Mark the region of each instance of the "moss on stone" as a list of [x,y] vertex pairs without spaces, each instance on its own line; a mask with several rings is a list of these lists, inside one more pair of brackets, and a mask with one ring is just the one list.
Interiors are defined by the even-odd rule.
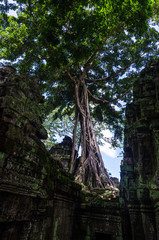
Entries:
[[0,161],[2,158],[3,160],[6,155],[5,153],[1,152],[0,153]]
[[58,240],[57,235],[58,221],[60,220],[56,219],[55,222],[53,232],[53,240]]

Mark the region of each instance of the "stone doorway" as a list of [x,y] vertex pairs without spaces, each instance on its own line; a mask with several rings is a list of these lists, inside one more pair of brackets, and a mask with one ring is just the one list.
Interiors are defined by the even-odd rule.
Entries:
[[100,233],[96,232],[95,235],[95,240],[112,240],[112,236],[109,234],[104,233]]

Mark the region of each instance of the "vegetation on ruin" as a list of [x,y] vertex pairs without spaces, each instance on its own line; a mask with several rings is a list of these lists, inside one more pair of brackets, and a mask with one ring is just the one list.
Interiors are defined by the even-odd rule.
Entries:
[[[44,107],[44,116],[54,110],[56,110],[52,116],[53,121],[61,116],[61,111],[63,116],[67,115],[71,116],[74,111],[74,118],[73,145],[70,172],[74,173],[74,157],[76,144],[77,126],[80,125],[80,143],[82,150],[80,161],[80,165],[76,174],[76,180],[87,185],[90,189],[96,187],[104,188],[112,183],[105,169],[94,132],[94,124],[102,124],[107,128],[113,129],[115,134],[115,139],[121,139],[123,115],[123,110],[120,101],[130,102],[132,98],[132,82],[136,79],[141,68],[153,57],[158,57],[157,47],[158,33],[153,26],[148,23],[158,22],[158,5],[157,1],[151,0],[142,1],[122,0],[113,1],[103,0],[75,0],[71,1],[67,0],[63,1],[37,0],[18,0],[11,4],[7,1],[0,1],[1,17],[0,41],[1,47],[0,54],[2,59],[10,62],[13,66],[17,67],[18,71],[30,75],[36,75],[39,80],[43,93],[45,93],[46,99]],[[9,9],[17,10],[17,17],[7,15]]]

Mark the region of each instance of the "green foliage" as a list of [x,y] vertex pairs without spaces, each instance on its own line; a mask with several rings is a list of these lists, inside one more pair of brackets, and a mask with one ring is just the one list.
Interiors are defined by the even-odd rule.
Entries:
[[[74,126],[75,117],[73,112],[71,115],[68,115],[67,108],[64,108],[60,115],[58,114],[58,116],[60,117],[56,117],[56,115],[58,112],[58,109],[55,110],[50,113],[46,118],[43,124],[45,125],[43,126],[47,129],[48,135],[48,139],[44,141],[47,147],[48,148],[52,147],[54,143],[57,143],[57,137],[63,137],[66,135],[71,137],[72,138]],[[78,145],[80,137],[80,128],[78,128],[77,141],[77,145]]]
[[[158,17],[158,2],[151,0],[143,1],[119,0],[115,1],[101,0],[60,1],[42,0],[18,0],[13,4],[9,4],[8,1],[0,1],[1,18],[0,41],[1,48],[0,53],[1,59],[9,61],[21,72],[38,76],[41,87],[46,96],[46,100],[43,111],[45,118],[48,113],[52,112],[48,119],[49,123],[53,119],[53,125],[62,132],[60,124],[60,116],[65,123],[64,115],[72,116],[75,105],[74,83],[67,74],[70,73],[74,80],[78,81],[84,69],[89,68],[84,77],[88,89],[90,93],[90,109],[94,122],[98,127],[102,123],[104,127],[113,129],[117,138],[121,138],[121,131],[123,119],[123,104],[120,106],[120,100],[128,102],[132,100],[132,86],[134,79],[136,79],[140,70],[151,57],[158,56],[158,51],[156,42],[158,41],[158,32],[153,28],[148,27],[148,20],[153,16],[155,21]],[[16,9],[17,13],[17,17],[12,17],[7,15],[8,9]],[[93,81],[93,79],[103,79],[100,81]],[[98,98],[108,102],[97,101]],[[122,111],[115,111],[120,107]]]

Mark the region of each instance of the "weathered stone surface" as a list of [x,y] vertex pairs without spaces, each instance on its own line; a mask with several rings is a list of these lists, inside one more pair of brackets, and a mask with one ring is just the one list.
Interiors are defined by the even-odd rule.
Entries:
[[48,156],[48,155],[43,144],[39,138],[46,138],[47,134],[41,123],[39,107],[37,107],[38,103],[42,101],[42,97],[35,79],[27,78],[23,76],[19,76],[13,68],[5,68],[0,69],[0,150],[0,230],[0,239],[5,240],[11,239],[15,240],[24,239],[47,239],[47,231],[51,223],[51,219],[48,213],[49,205],[47,189],[44,186],[46,179],[46,170],[44,167],[44,163]]
[[60,162],[65,170],[68,172],[70,168],[71,155],[72,149],[72,139],[70,137],[66,136],[65,137],[61,143],[57,144],[51,148],[49,152],[52,156],[52,157]]
[[159,190],[159,112],[159,61],[155,62],[151,62],[147,68],[141,72],[140,79],[135,82],[134,89],[134,99],[133,103],[127,106],[126,116],[128,120],[128,125],[125,132],[125,136],[124,159],[121,166],[121,183],[120,187],[121,191],[121,203],[123,215],[124,234],[125,238],[123,239],[142,240],[150,240],[159,239],[158,222],[159,222],[158,218]]
[[47,134],[45,130],[42,126],[39,109],[36,105],[43,100],[42,99],[37,83],[36,79],[28,79],[21,77],[11,68],[1,68],[0,75],[1,78],[0,83],[0,113],[1,111],[0,122],[1,126],[0,131],[0,156],[1,162],[0,166],[1,180],[1,190],[8,189],[9,192],[46,197],[46,192],[43,188],[43,183],[46,173],[43,167],[44,159],[48,156],[44,146],[38,137],[46,138]]

